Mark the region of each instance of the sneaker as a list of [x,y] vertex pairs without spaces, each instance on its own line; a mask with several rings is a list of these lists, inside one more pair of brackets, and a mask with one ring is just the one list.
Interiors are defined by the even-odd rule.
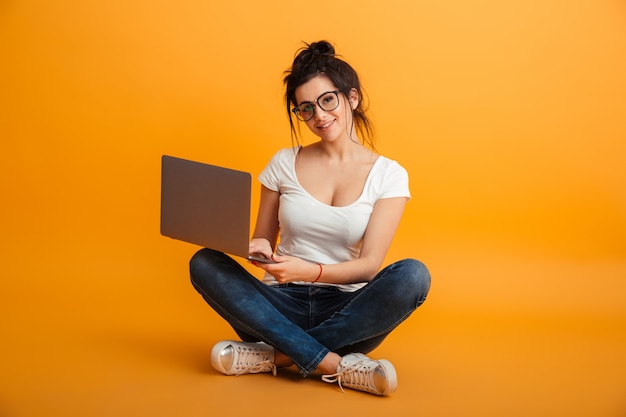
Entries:
[[389,361],[385,360],[372,360],[365,355],[360,353],[352,353],[343,357],[337,369],[337,373],[332,375],[326,375],[322,376],[322,380],[329,383],[339,382],[338,383],[342,391],[344,386],[350,388],[382,396],[387,395],[393,392],[397,389],[397,377],[395,369]]
[[256,343],[228,341],[220,341],[213,347],[211,355],[211,363],[214,369],[226,375],[238,375],[271,372],[276,376],[276,367],[273,362],[274,360],[274,349],[270,346],[262,342]]

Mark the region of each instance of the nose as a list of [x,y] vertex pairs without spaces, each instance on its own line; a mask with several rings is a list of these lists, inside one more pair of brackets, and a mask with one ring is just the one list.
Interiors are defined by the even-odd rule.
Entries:
[[319,120],[324,119],[327,113],[327,111],[323,109],[317,104],[316,104],[314,113],[313,118],[317,120]]

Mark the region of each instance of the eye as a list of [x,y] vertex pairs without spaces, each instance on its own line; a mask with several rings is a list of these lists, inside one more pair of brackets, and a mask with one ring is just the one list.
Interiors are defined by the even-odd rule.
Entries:
[[327,94],[322,98],[322,102],[325,106],[326,105],[333,103],[335,100],[335,95],[333,94]]

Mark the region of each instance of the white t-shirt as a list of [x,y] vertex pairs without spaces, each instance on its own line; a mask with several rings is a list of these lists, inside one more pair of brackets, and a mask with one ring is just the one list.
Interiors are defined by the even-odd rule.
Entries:
[[[278,214],[280,229],[279,243],[276,249],[277,255],[288,255],[323,264],[332,264],[352,260],[359,257],[364,234],[376,201],[383,198],[404,197],[410,198],[408,175],[405,169],[395,161],[379,156],[371,169],[360,197],[350,205],[338,207],[327,205],[312,197],[300,184],[297,178],[295,168],[295,158],[300,148],[284,148],[276,153],[259,176],[260,182],[269,189],[280,193]],[[323,283],[297,282],[297,284],[310,285],[336,286],[345,291],[354,291],[364,286],[366,283],[344,284],[340,285]],[[266,274],[263,281],[271,285],[278,283],[271,275]]]

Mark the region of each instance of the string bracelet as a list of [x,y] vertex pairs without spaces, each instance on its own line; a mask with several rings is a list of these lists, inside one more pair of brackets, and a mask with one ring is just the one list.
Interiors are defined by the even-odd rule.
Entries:
[[319,269],[319,273],[317,277],[311,282],[313,283],[317,282],[320,278],[322,274],[323,270],[322,264],[320,263],[318,263]]

